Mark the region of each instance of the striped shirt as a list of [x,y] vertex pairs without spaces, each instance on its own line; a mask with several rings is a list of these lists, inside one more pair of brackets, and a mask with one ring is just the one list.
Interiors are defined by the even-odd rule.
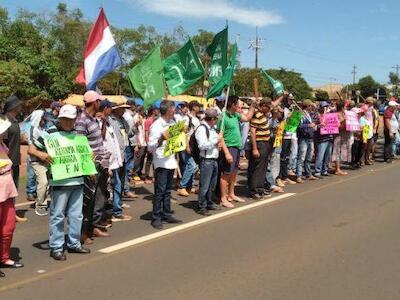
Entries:
[[88,138],[89,144],[95,156],[95,163],[100,165],[104,168],[108,168],[109,164],[109,160],[110,154],[106,150],[103,143],[103,139],[100,127],[98,121],[95,117],[90,116],[84,109],[76,120],[75,125],[75,131],[77,134],[84,135]]
[[270,129],[268,123],[268,119],[266,115],[257,109],[253,117],[250,122],[251,127],[256,129],[256,141],[269,141],[271,134]]

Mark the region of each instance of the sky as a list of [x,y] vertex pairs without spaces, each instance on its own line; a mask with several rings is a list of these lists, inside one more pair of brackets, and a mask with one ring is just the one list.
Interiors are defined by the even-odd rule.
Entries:
[[[167,32],[171,33],[176,26],[182,25],[190,35],[194,35],[199,28],[215,32],[222,30],[228,20],[230,41],[234,43],[239,33],[240,66],[255,67],[255,51],[248,47],[256,35],[256,26],[263,46],[259,53],[259,66],[265,68],[276,68],[281,67],[300,72],[311,86],[316,87],[331,83],[347,84],[353,82],[353,65],[357,66],[356,80],[369,74],[382,83],[387,83],[389,72],[395,71],[394,66],[400,63],[400,37],[398,15],[400,8],[400,1],[396,0],[373,1],[369,0],[321,0],[317,1],[295,0],[181,0],[73,0],[65,2],[69,8],[80,8],[88,21],[94,21],[98,14],[100,5],[104,7],[108,19],[112,26],[134,28],[142,24],[154,26],[161,33]],[[0,6],[6,7],[13,17],[20,7],[35,12],[51,12],[55,10],[59,0],[0,0]]]

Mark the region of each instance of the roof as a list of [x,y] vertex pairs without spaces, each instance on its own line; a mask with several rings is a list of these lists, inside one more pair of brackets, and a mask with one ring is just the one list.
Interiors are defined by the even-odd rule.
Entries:
[[[63,99],[63,103],[67,104],[71,104],[77,106],[84,106],[83,97],[83,95],[74,94],[70,94],[64,101]],[[102,95],[106,98],[112,102],[113,102],[119,105],[120,104],[122,104],[126,103],[127,99],[125,96],[119,95]]]
[[329,99],[338,99],[338,97],[337,93],[341,93],[342,89],[346,86],[342,84],[328,84],[326,85],[321,86],[317,87],[314,87],[313,90],[314,92],[318,90],[321,90],[327,92],[329,96]]
[[[187,95],[183,95],[173,96],[169,95],[167,100],[171,100],[177,102],[185,102],[196,101],[203,105],[206,108],[212,104],[214,100],[212,99],[207,100],[206,98]],[[83,95],[71,94],[62,102],[68,104],[79,106],[84,106]],[[122,104],[126,103],[129,97],[121,95],[102,95],[107,99],[117,104]],[[140,98],[135,98],[135,102],[139,105],[143,105],[143,100]]]

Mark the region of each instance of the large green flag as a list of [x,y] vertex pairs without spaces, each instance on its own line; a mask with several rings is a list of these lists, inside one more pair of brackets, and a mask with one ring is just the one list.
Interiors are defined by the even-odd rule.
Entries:
[[273,78],[263,70],[261,70],[262,75],[271,83],[274,89],[276,94],[278,95],[282,95],[284,92],[284,87],[281,81],[277,80],[276,80]]
[[210,71],[208,79],[210,85],[213,85],[220,81],[228,64],[227,52],[228,46],[228,26],[226,28],[214,36],[212,43],[207,47],[206,51],[209,56],[211,60],[209,68]]
[[179,50],[168,57],[163,61],[164,74],[167,85],[171,95],[175,96],[183,93],[191,86],[199,80],[204,74],[204,68],[197,54],[192,42],[189,38],[189,41],[181,48]]
[[142,97],[144,101],[144,108],[146,109],[152,105],[156,101],[162,98],[164,94],[164,85],[162,67],[160,46],[157,46],[145,57],[143,61],[138,64],[129,71],[128,76],[131,83],[134,88]]
[[214,85],[212,86],[207,95],[207,99],[214,97],[219,96],[224,88],[231,85],[231,82],[233,77],[234,69],[236,64],[237,48],[237,44],[235,43],[233,47],[231,56],[229,64],[220,80]]

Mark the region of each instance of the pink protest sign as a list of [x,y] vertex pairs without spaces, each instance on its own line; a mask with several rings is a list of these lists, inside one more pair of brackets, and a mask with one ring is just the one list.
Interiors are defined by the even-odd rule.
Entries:
[[322,135],[331,134],[338,134],[339,132],[339,127],[340,123],[338,118],[337,113],[329,113],[325,115],[324,114],[324,119],[323,121],[324,125],[325,126],[321,127],[320,132]]
[[356,113],[352,111],[345,111],[346,130],[347,131],[351,132],[356,131],[360,131],[360,126],[357,113]]

